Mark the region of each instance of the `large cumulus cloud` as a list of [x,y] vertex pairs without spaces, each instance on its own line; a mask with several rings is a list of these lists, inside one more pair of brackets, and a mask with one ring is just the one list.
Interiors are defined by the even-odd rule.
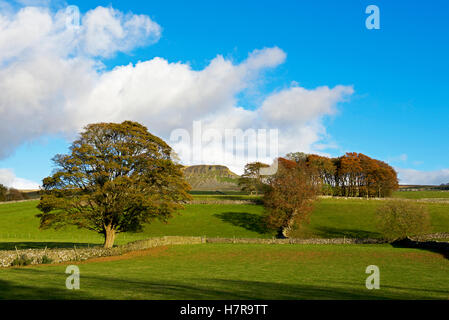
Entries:
[[[118,52],[130,52],[137,47],[151,44],[161,38],[162,28],[146,15],[125,14],[112,8],[98,7],[82,15],[80,28],[67,28],[65,11],[54,12],[45,8],[27,7],[16,12],[0,11],[0,115],[0,159],[8,156],[21,144],[44,135],[61,134],[71,137],[85,125],[92,122],[134,120],[144,123],[154,133],[167,139],[175,128],[192,128],[192,121],[202,121],[204,126],[221,130],[227,128],[256,128],[279,129],[279,152],[299,150],[311,152],[324,142],[327,133],[322,123],[322,117],[334,114],[338,103],[343,101],[354,92],[352,87],[341,85],[331,88],[325,86],[310,89],[294,86],[270,93],[265,93],[259,105],[249,111],[239,104],[238,96],[260,80],[265,70],[275,68],[286,60],[286,54],[281,48],[259,48],[249,53],[247,59],[238,63],[217,55],[201,70],[193,70],[188,63],[168,61],[161,56],[134,64],[118,66],[111,70],[104,70],[102,60],[113,56]],[[204,162],[210,162],[215,159],[210,153]]]

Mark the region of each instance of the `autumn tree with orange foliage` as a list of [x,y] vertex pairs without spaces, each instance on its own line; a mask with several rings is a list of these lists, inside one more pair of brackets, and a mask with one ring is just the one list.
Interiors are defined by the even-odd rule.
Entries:
[[379,160],[373,159],[361,153],[346,153],[345,155],[334,160],[336,168],[335,189],[334,195],[338,195],[350,197],[387,197],[391,195],[393,191],[399,187],[397,175],[396,171],[386,163]]
[[278,171],[269,181],[268,190],[264,195],[264,205],[267,213],[266,220],[269,227],[278,231],[278,237],[289,237],[292,231],[301,225],[309,221],[309,216],[313,209],[313,201],[316,197],[320,189],[321,182],[317,180],[312,171],[304,162],[297,162],[281,158],[278,158]]
[[371,158],[361,153],[346,153],[345,155],[337,158],[330,158],[323,156],[312,154],[307,155],[304,157],[289,158],[293,159],[298,163],[305,163],[309,170],[312,178],[315,182],[320,181],[322,184],[321,194],[327,195],[351,197],[388,197],[399,187],[397,175],[396,171],[385,162]]

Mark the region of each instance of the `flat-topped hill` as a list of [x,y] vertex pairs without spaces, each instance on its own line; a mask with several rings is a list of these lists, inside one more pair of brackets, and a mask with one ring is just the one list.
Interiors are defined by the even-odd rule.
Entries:
[[197,191],[239,191],[238,182],[239,175],[236,174],[229,170],[226,166],[220,165],[195,165],[191,166],[187,166],[183,169],[185,178],[192,187],[192,190]]

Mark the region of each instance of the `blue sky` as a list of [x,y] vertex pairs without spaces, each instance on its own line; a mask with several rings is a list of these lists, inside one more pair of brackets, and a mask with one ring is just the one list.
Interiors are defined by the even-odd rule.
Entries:
[[[119,66],[160,57],[170,62],[179,62],[199,71],[205,69],[216,56],[220,55],[237,65],[247,59],[249,53],[257,49],[277,47],[286,54],[285,60],[274,68],[266,68],[255,80],[258,86],[236,92],[237,104],[245,109],[256,110],[268,96],[294,86],[299,86],[311,90],[321,86],[352,86],[354,93],[335,104],[335,112],[325,113],[319,120],[325,131],[323,143],[332,147],[319,150],[335,157],[346,152],[360,152],[388,162],[398,169],[402,183],[436,183],[449,182],[449,150],[446,146],[449,135],[449,3],[444,1],[207,1],[75,1],[67,3],[57,2],[21,1],[48,8],[52,13],[62,9],[68,4],[78,6],[83,15],[99,6],[110,7],[122,12],[147,16],[162,28],[160,39],[156,42],[145,46],[138,44],[131,50],[118,51],[100,59],[105,68],[102,72],[108,72]],[[12,171],[16,177],[36,182],[50,174],[52,157],[57,153],[65,153],[70,142],[70,134],[44,130],[33,138],[25,138],[0,160],[0,167]],[[368,30],[365,26],[365,8],[372,3],[380,8],[380,30]],[[24,5],[16,2],[8,2],[11,18]],[[14,107],[0,101],[0,117],[6,108]],[[18,127],[30,125],[25,121]]]

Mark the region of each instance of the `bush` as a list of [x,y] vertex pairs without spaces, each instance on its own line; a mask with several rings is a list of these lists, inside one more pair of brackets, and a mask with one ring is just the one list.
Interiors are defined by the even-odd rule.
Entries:
[[7,187],[1,184],[0,185],[0,201],[6,201],[6,195],[8,190]]
[[53,261],[53,259],[49,258],[49,257],[45,255],[41,258],[40,263],[43,264],[51,264]]
[[24,200],[24,197],[22,193],[18,190],[13,188],[9,188],[8,192],[6,196],[6,200],[9,201],[17,201]]
[[15,259],[13,261],[11,264],[11,266],[23,266],[30,265],[32,263],[32,259],[29,259],[25,254],[21,254],[23,255],[19,256]]
[[392,241],[404,239],[411,236],[414,236],[426,233],[430,230],[430,217],[426,206],[417,202],[396,200],[387,201],[387,202],[379,207],[376,213],[377,215],[377,222],[379,230],[385,238]]

